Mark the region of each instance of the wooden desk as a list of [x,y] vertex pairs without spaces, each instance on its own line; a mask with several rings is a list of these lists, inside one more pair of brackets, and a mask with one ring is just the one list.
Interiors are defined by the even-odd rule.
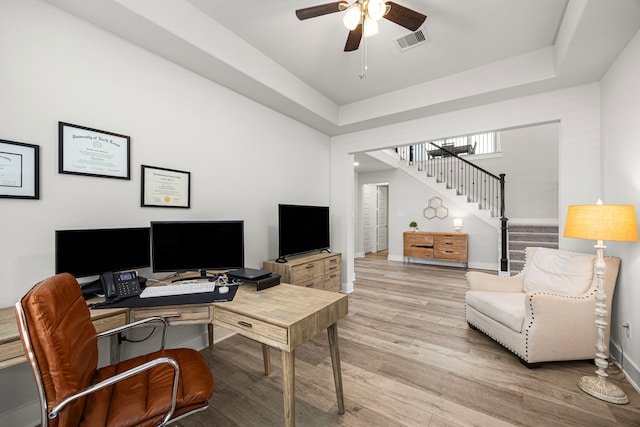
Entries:
[[208,305],[190,305],[142,308],[130,308],[130,320],[139,320],[147,317],[168,315],[169,324],[209,323],[209,343],[213,342],[213,324],[223,327],[261,343],[264,359],[265,374],[270,375],[270,346],[281,350],[283,370],[283,390],[285,426],[295,426],[295,349],[323,330],[327,330],[328,334],[339,414],[344,413],[344,404],[336,322],[348,313],[348,298],[346,294],[287,284],[280,285],[257,292],[254,286],[241,285],[237,291],[233,301]]
[[232,302],[216,304],[214,312],[214,323],[262,343],[265,357],[265,367],[268,367],[268,345],[281,350],[283,370],[283,389],[285,426],[295,426],[295,348],[309,340],[318,333],[326,329],[328,333],[339,414],[344,414],[344,407],[341,372],[337,333],[337,321],[348,313],[348,297],[344,294],[286,284],[281,285],[258,292],[241,287]]
[[[323,330],[327,329],[339,414],[345,413],[337,331],[337,321],[348,313],[348,298],[346,294],[286,284],[280,285],[258,292],[252,287],[241,285],[233,301],[213,304],[139,308],[129,308],[91,310],[92,318],[99,332],[124,324],[129,320],[137,320],[152,316],[168,316],[169,324],[204,323],[210,324],[210,340],[213,323],[262,343],[266,375],[270,372],[270,346],[281,350],[283,370],[283,390],[285,426],[295,426],[295,349]],[[25,361],[15,318],[15,308],[0,309],[0,368]],[[117,346],[112,341],[112,359],[117,353]]]

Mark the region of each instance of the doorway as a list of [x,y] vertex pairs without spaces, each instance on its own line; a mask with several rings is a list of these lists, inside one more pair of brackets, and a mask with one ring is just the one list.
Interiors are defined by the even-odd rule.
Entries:
[[363,189],[363,214],[362,218],[363,230],[363,248],[365,253],[380,252],[388,249],[388,210],[389,188],[387,183],[381,184],[364,184]]

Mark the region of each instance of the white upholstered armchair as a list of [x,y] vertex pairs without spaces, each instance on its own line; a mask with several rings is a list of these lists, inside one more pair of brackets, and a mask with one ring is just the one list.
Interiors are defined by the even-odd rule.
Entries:
[[[595,322],[595,298],[597,283],[594,267],[595,255],[584,254],[553,249],[530,247],[526,249],[526,263],[522,272],[512,277],[502,277],[480,272],[467,272],[469,289],[466,294],[465,316],[468,323],[473,329],[478,329],[517,355],[527,367],[537,367],[541,362],[556,361],[594,359],[597,334]],[[620,263],[620,258],[605,257],[606,268],[604,288],[607,299],[606,304],[610,307]],[[609,329],[607,325],[605,342],[609,342]],[[610,310],[607,315],[607,324],[610,324]]]

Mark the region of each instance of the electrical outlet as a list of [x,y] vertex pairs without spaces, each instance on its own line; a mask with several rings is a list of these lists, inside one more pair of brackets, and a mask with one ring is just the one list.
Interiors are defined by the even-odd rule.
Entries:
[[625,328],[625,334],[628,339],[631,339],[631,326],[630,322],[627,322],[621,326],[624,328]]

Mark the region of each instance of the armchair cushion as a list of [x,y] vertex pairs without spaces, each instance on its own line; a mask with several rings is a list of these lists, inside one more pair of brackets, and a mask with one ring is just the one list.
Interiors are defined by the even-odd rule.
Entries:
[[562,252],[557,250],[538,247],[528,265],[524,279],[524,292],[548,292],[563,295],[577,296],[582,294],[589,288],[593,281],[595,256],[591,255],[569,252]]
[[466,301],[468,305],[483,313],[489,317],[516,332],[521,332],[524,319],[524,308],[526,293],[469,291],[466,297]]

